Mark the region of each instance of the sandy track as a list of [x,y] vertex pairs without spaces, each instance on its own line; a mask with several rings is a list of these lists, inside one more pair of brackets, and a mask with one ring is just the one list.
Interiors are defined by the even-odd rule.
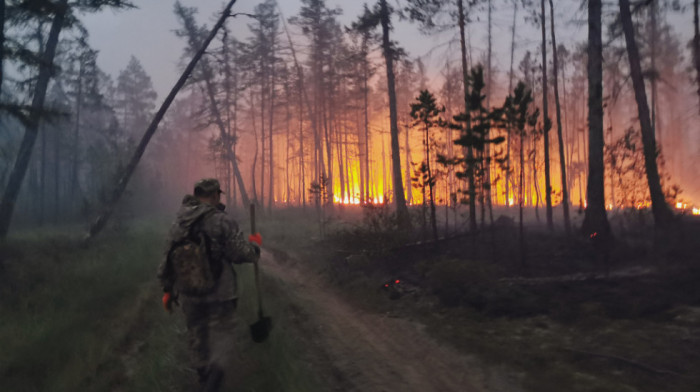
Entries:
[[330,390],[341,391],[458,391],[462,392],[483,391],[521,391],[519,387],[513,386],[512,377],[503,376],[503,372],[484,368],[475,358],[463,355],[452,348],[440,344],[428,335],[419,324],[385,315],[368,313],[354,308],[325,287],[319,276],[306,270],[301,263],[291,259],[274,258],[269,252],[263,252],[261,263],[263,271],[282,282],[281,288],[298,307],[296,311],[304,315],[305,322],[294,326],[307,337],[307,349],[317,351],[310,356],[319,375]]

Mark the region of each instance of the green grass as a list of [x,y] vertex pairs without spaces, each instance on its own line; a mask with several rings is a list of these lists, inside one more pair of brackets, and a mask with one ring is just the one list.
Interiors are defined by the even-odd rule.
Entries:
[[[184,322],[179,308],[171,315],[164,312],[160,304],[160,292],[155,276],[160,261],[167,223],[145,220],[124,225],[119,231],[106,231],[87,248],[81,246],[79,228],[55,228],[15,233],[0,249],[0,370],[0,390],[7,391],[188,391],[193,389],[195,376],[188,366]],[[240,324],[235,332],[248,365],[234,371],[243,391],[320,391],[306,364],[298,354],[302,347],[301,337],[285,328],[290,321],[286,311],[290,304],[279,290],[279,282],[267,282],[265,295],[267,307],[276,325],[270,340],[262,344],[253,344],[248,336],[248,325],[256,318],[252,285],[252,267],[238,266],[241,286],[241,305],[237,315]]]

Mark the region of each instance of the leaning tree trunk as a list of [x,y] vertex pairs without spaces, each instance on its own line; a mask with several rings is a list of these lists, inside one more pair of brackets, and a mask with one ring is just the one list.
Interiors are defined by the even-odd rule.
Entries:
[[549,0],[550,10],[550,22],[552,42],[553,70],[554,95],[556,108],[557,130],[557,134],[559,146],[560,168],[562,192],[562,202],[565,231],[568,236],[571,231],[571,227],[569,209],[569,199],[568,188],[566,178],[566,160],[564,150],[564,145],[562,125],[561,114],[561,109],[558,84],[558,60],[554,22],[554,15],[553,0]]
[[603,151],[604,145],[603,122],[603,90],[602,51],[602,0],[589,0],[588,7],[588,76],[588,86],[589,92],[588,101],[589,111],[588,115],[589,129],[589,169],[587,191],[587,205],[581,229],[583,234],[590,236],[597,232],[605,238],[610,234],[610,228],[605,209],[604,188],[604,166]]
[[[468,73],[466,57],[466,51],[465,28],[466,19],[462,0],[457,0],[458,10],[458,21],[460,32],[460,37],[461,59],[463,76],[464,90],[464,98],[466,122],[465,128],[467,137],[470,141],[473,139],[470,120]],[[467,172],[469,188],[469,223],[470,231],[474,232],[477,228],[476,211],[476,194],[474,172],[474,157],[473,148],[470,143],[467,147]]]
[[[236,0],[231,0],[223,11],[222,15],[200,48],[174,86],[166,98],[148,127],[128,164],[110,197],[102,213],[91,226],[86,237],[86,241],[88,241],[100,232],[104,227],[113,212],[117,202],[119,201],[149,142],[170,105],[179,91],[186,82],[195,66],[204,54],[206,49],[230,14],[230,11]],[[247,197],[244,192],[241,175],[237,170],[234,157],[234,169],[238,178],[244,203],[248,205]]]
[[673,221],[673,214],[665,200],[661,186],[656,158],[657,152],[653,126],[650,119],[650,115],[637,45],[635,40],[631,14],[628,0],[620,0],[620,17],[625,37],[632,81],[634,88],[641,128],[644,151],[646,174],[652,203],[652,207],[655,223],[658,227],[668,226]]
[[542,73],[543,77],[542,81],[543,85],[543,123],[544,153],[545,175],[545,190],[546,212],[547,227],[551,232],[553,229],[553,220],[552,201],[551,197],[552,191],[551,183],[550,166],[549,141],[549,131],[551,127],[551,122],[549,118],[548,105],[547,71],[546,42],[546,23],[545,0],[541,0],[541,24],[542,46]]
[[397,218],[399,227],[403,229],[407,229],[411,226],[402,182],[398,131],[397,108],[395,86],[395,78],[393,66],[393,52],[391,48],[391,43],[389,35],[389,13],[386,0],[380,0],[381,14],[380,16],[383,34],[383,53],[385,58],[390,109],[390,126],[392,167],[394,191],[394,196],[397,212]]
[[26,122],[26,130],[18,152],[16,160],[0,204],[0,240],[4,240],[7,235],[13,214],[16,201],[29,165],[34,145],[38,134],[41,114],[43,110],[48,84],[53,74],[53,63],[60,33],[63,27],[66,13],[68,8],[68,0],[62,0],[56,7],[56,13],[53,20],[40,66],[29,116]]

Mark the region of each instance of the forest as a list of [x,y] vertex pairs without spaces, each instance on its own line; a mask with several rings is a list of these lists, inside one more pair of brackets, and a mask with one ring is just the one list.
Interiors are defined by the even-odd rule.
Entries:
[[[41,347],[53,328],[38,329],[0,357],[0,382],[13,390],[112,390],[123,383],[132,391],[154,387],[184,391],[182,371],[154,385],[143,368],[162,376],[173,363],[162,361],[165,343],[142,346],[150,332],[165,330],[167,319],[142,315],[155,288],[154,274],[166,227],[182,198],[200,178],[219,178],[226,211],[246,229],[250,205],[256,206],[265,243],[262,266],[266,296],[304,288],[285,268],[323,277],[348,307],[371,314],[391,312],[427,325],[432,337],[480,358],[509,382],[474,385],[473,390],[592,390],[692,390],[700,380],[690,370],[698,355],[686,353],[700,344],[696,336],[680,342],[677,334],[700,330],[700,291],[689,282],[697,276],[700,227],[700,26],[699,0],[372,0],[360,7],[327,0],[218,1],[214,14],[201,13],[199,2],[175,0],[159,19],[174,19],[177,63],[151,72],[135,54],[121,60],[125,67],[113,74],[100,67],[111,46],[94,45],[89,19],[99,14],[122,18],[141,11],[139,2],[127,0],[2,0],[0,7],[0,282],[0,310],[18,316],[18,324],[0,320],[1,339],[14,339],[25,324],[54,313],[42,307],[54,274],[81,281],[93,273],[112,274],[105,286],[91,286],[98,297],[134,289],[103,316],[124,322],[112,343],[120,355],[94,354],[94,341],[74,338],[98,358],[95,365],[62,372],[55,361],[41,366],[17,355],[28,346]],[[279,361],[274,378],[248,368],[241,381],[265,390],[361,390],[351,381],[308,380],[291,354],[299,343],[283,336],[256,361]],[[563,348],[542,348],[536,336],[480,341],[472,333],[482,321],[494,333],[546,329]],[[299,305],[307,326],[282,298],[271,301],[278,317],[306,334],[316,318],[307,314],[330,303]],[[562,325],[598,329],[620,349],[601,354],[603,343],[577,348]],[[620,320],[640,320],[640,340],[668,342],[665,354],[654,358],[645,347],[634,353]],[[405,390],[459,390],[446,375],[443,384],[408,383]],[[26,384],[33,367],[58,367],[43,381]],[[506,357],[503,347],[530,352],[536,345],[533,362]],[[330,356],[360,355],[329,343]],[[567,364],[553,370],[535,364],[548,358]],[[153,83],[156,73],[172,76],[168,88]],[[432,43],[419,54],[408,49],[421,39]],[[76,294],[88,307],[96,305],[71,290],[64,292],[66,302]],[[458,326],[444,329],[443,313]],[[363,373],[339,366],[339,375]],[[119,371],[104,371],[114,361],[120,362]],[[397,340],[412,334],[398,326]],[[393,380],[380,378],[369,391]],[[115,39],[110,45],[140,45]],[[154,365],[144,365],[143,349]],[[184,353],[166,351],[171,360]],[[82,319],[66,316],[65,325]],[[378,299],[372,287],[383,287]]]

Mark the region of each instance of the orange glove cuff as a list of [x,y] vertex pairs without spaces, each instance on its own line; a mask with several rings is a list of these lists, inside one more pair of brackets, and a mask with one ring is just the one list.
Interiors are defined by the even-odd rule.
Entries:
[[259,246],[262,246],[262,237],[260,233],[254,233],[256,234],[251,234],[248,239],[250,243],[251,242],[255,243]]
[[163,306],[166,311],[170,311],[171,309],[171,294],[168,292],[167,292],[163,294],[162,300]]

